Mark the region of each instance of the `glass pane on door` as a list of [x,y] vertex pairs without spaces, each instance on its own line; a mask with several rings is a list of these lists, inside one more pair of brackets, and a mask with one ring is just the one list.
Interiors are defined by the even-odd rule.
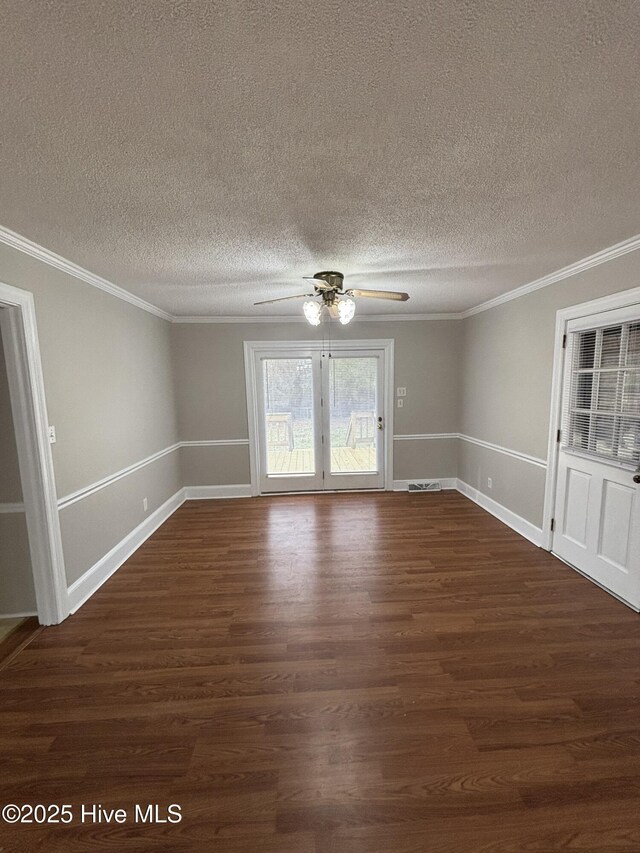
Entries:
[[378,467],[377,456],[377,426],[378,408],[377,403],[378,359],[373,357],[334,357],[329,361],[330,453],[330,473],[375,473]]
[[315,473],[313,406],[313,385],[312,362],[310,358],[263,359],[264,428],[266,435],[267,457],[267,476],[281,476]]

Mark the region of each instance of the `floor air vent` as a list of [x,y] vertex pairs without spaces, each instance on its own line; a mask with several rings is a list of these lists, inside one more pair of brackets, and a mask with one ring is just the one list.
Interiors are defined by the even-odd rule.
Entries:
[[408,491],[413,492],[437,492],[441,491],[441,483],[438,481],[431,481],[427,482],[421,482],[409,483],[408,487]]

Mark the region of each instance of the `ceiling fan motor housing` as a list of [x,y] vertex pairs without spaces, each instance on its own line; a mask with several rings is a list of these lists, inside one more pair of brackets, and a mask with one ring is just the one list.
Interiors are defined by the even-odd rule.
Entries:
[[[313,278],[322,281],[335,290],[342,292],[344,276],[341,272],[333,271],[325,271],[314,274]],[[319,292],[327,292],[322,288],[315,288]]]

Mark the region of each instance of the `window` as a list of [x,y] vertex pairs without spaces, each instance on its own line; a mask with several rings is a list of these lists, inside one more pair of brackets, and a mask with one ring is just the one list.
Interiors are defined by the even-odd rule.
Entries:
[[628,464],[640,464],[640,321],[603,328],[574,332],[569,335],[568,355],[571,374],[569,398],[566,402],[562,430],[563,448]]

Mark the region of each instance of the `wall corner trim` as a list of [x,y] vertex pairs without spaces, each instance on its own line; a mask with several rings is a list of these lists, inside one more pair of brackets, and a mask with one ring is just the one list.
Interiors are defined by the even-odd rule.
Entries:
[[457,485],[458,491],[522,536],[537,546],[542,548],[543,540],[543,530],[533,524],[466,483],[458,478]]
[[170,498],[128,534],[72,584],[68,588],[68,601],[70,613],[75,613],[142,544],[181,506],[185,499],[185,490],[181,489]]
[[172,319],[172,315],[128,291],[68,260],[7,228],[0,226],[0,243],[4,244],[95,287],[158,317],[170,322]]

